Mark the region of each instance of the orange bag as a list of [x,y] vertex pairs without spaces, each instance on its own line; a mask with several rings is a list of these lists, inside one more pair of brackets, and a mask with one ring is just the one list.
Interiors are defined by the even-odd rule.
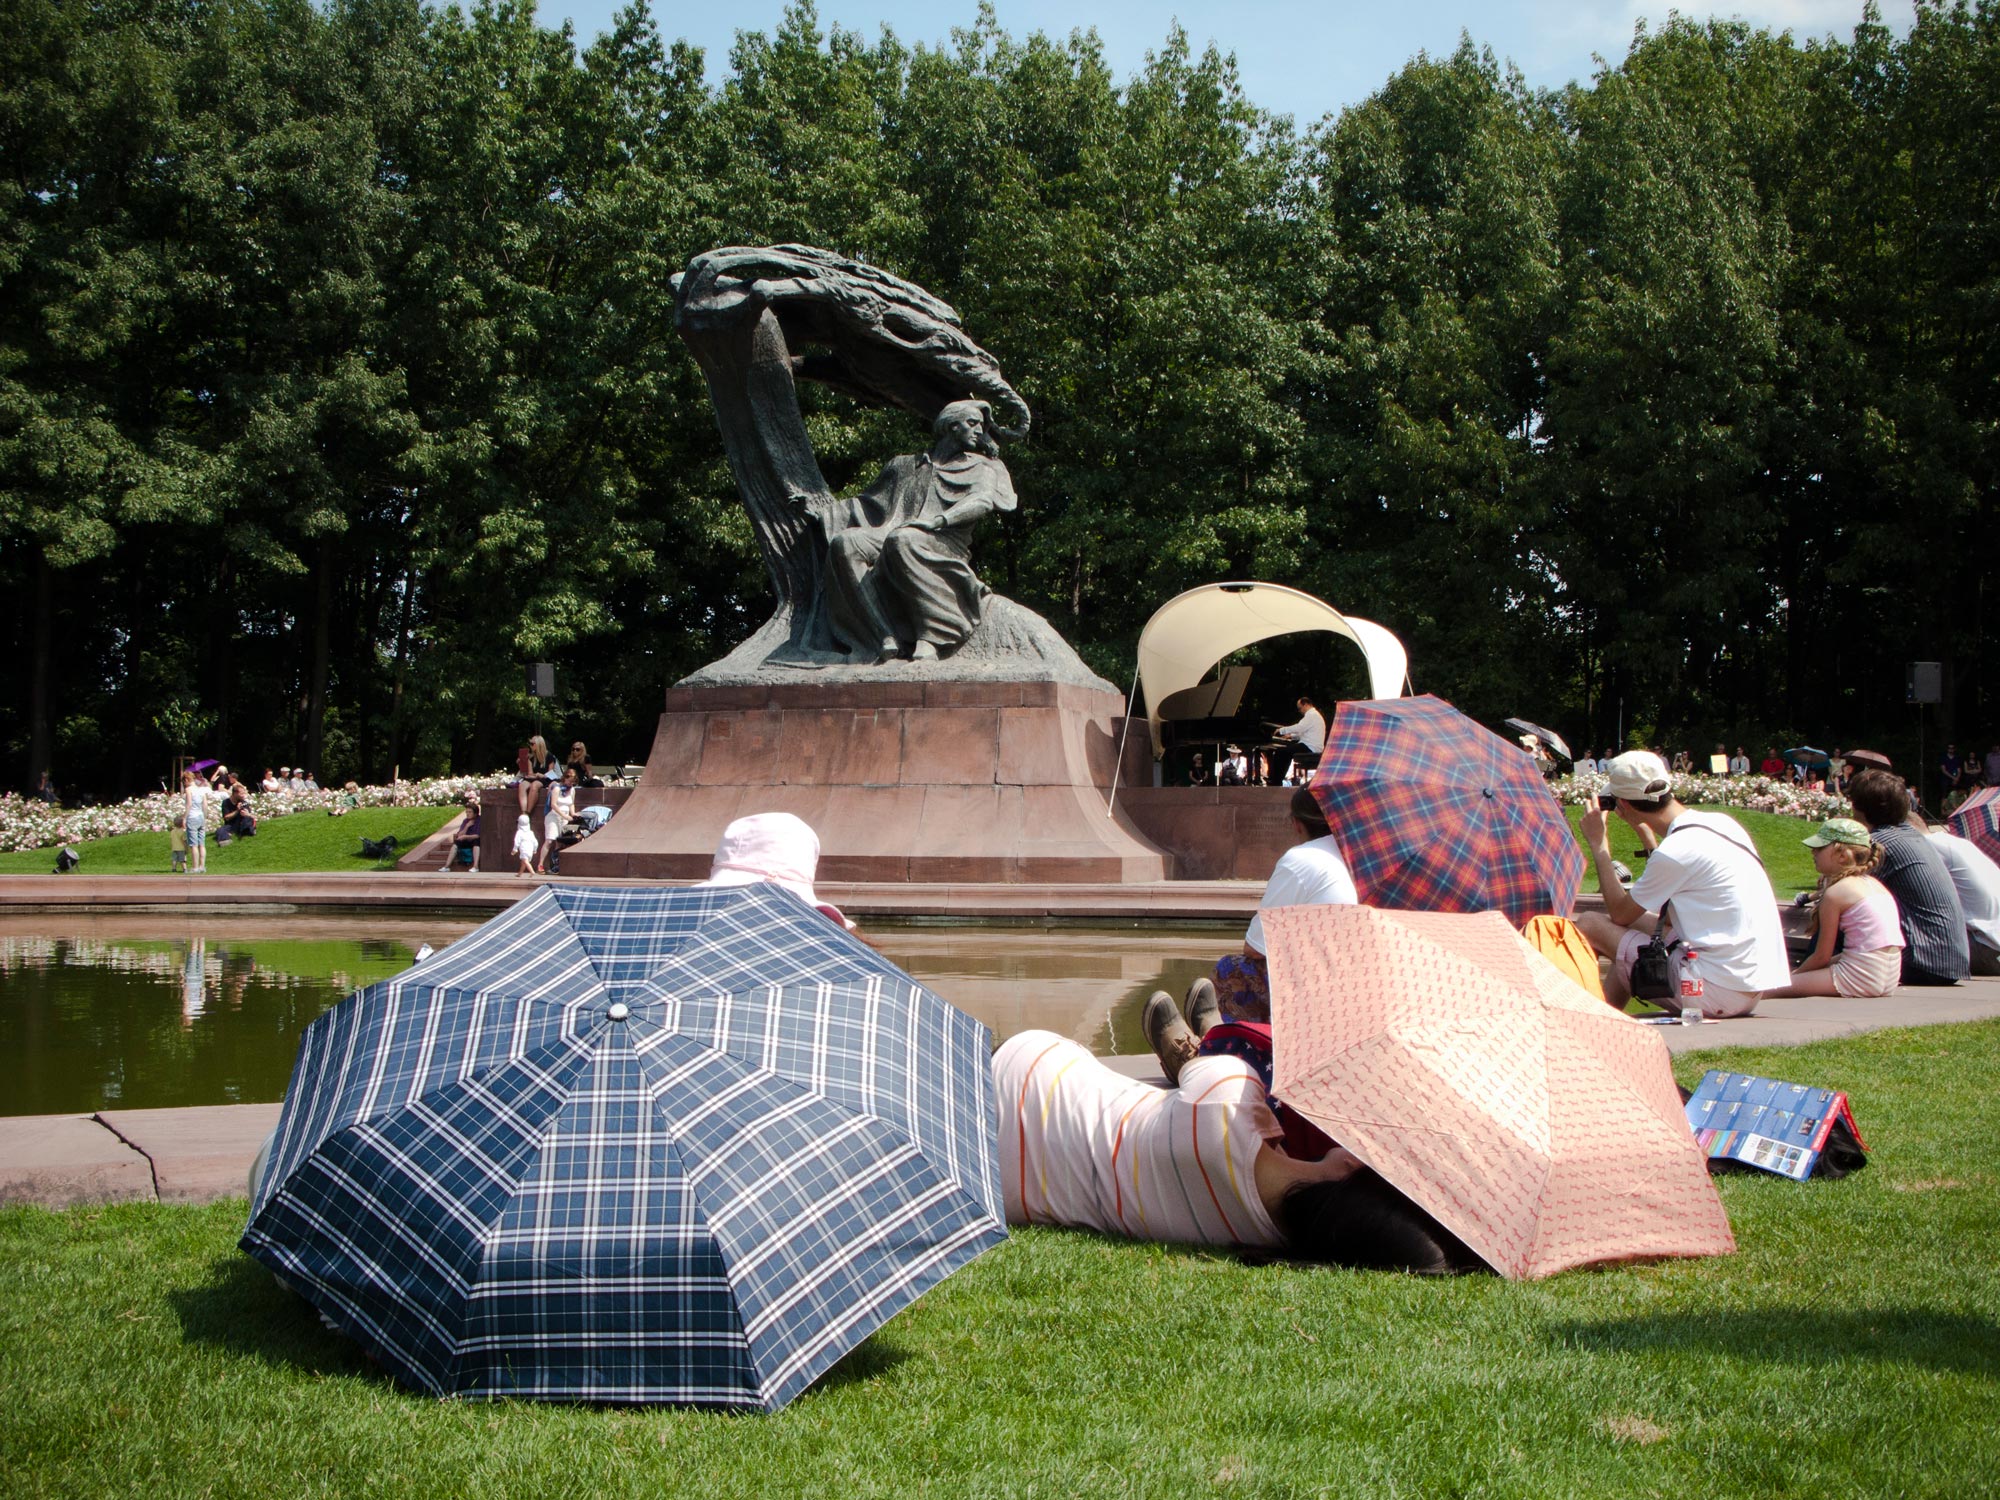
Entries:
[[1604,998],[1597,953],[1574,921],[1550,915],[1539,915],[1530,919],[1522,933],[1527,942],[1589,993],[1600,999]]

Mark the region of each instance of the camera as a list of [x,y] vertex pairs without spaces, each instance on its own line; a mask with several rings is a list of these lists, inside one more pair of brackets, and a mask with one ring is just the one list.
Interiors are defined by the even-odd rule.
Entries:
[[1610,793],[1599,793],[1597,797],[1597,805],[1600,810],[1611,812],[1616,810],[1618,798]]

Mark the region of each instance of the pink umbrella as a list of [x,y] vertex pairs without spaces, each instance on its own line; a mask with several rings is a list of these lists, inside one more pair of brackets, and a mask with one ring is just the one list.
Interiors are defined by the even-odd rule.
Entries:
[[1733,1253],[1734,1236],[1686,1120],[1662,1036],[1591,997],[1522,940],[1499,914],[1426,913],[1325,906],[1267,910],[1275,1071],[1272,1090],[1449,1228],[1504,1277],[1528,1280],[1597,1261]]
[[1972,842],[1991,858],[2000,863],[2000,787],[1987,787],[1975,791],[1949,815],[1946,821],[1950,831]]

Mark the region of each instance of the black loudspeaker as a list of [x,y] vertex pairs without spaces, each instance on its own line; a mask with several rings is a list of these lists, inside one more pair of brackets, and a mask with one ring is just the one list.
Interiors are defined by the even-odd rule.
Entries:
[[1906,701],[1910,704],[1936,704],[1941,702],[1941,663],[1919,661],[1908,663],[1906,681]]
[[534,663],[527,668],[527,690],[531,696],[541,699],[553,698],[555,691],[555,671],[552,663]]

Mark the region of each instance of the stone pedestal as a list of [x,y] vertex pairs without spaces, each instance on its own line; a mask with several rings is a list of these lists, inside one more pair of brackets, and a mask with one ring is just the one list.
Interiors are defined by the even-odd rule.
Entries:
[[[723,827],[736,817],[760,811],[790,811],[813,825],[821,840],[820,880],[932,883],[1052,882],[1126,884],[1173,878],[1173,859],[1108,801],[1124,707],[1118,694],[1065,682],[883,681],[670,688],[643,780],[606,828],[563,856],[564,875],[701,879]],[[1151,784],[1150,746],[1143,720],[1127,735],[1123,784]]]

